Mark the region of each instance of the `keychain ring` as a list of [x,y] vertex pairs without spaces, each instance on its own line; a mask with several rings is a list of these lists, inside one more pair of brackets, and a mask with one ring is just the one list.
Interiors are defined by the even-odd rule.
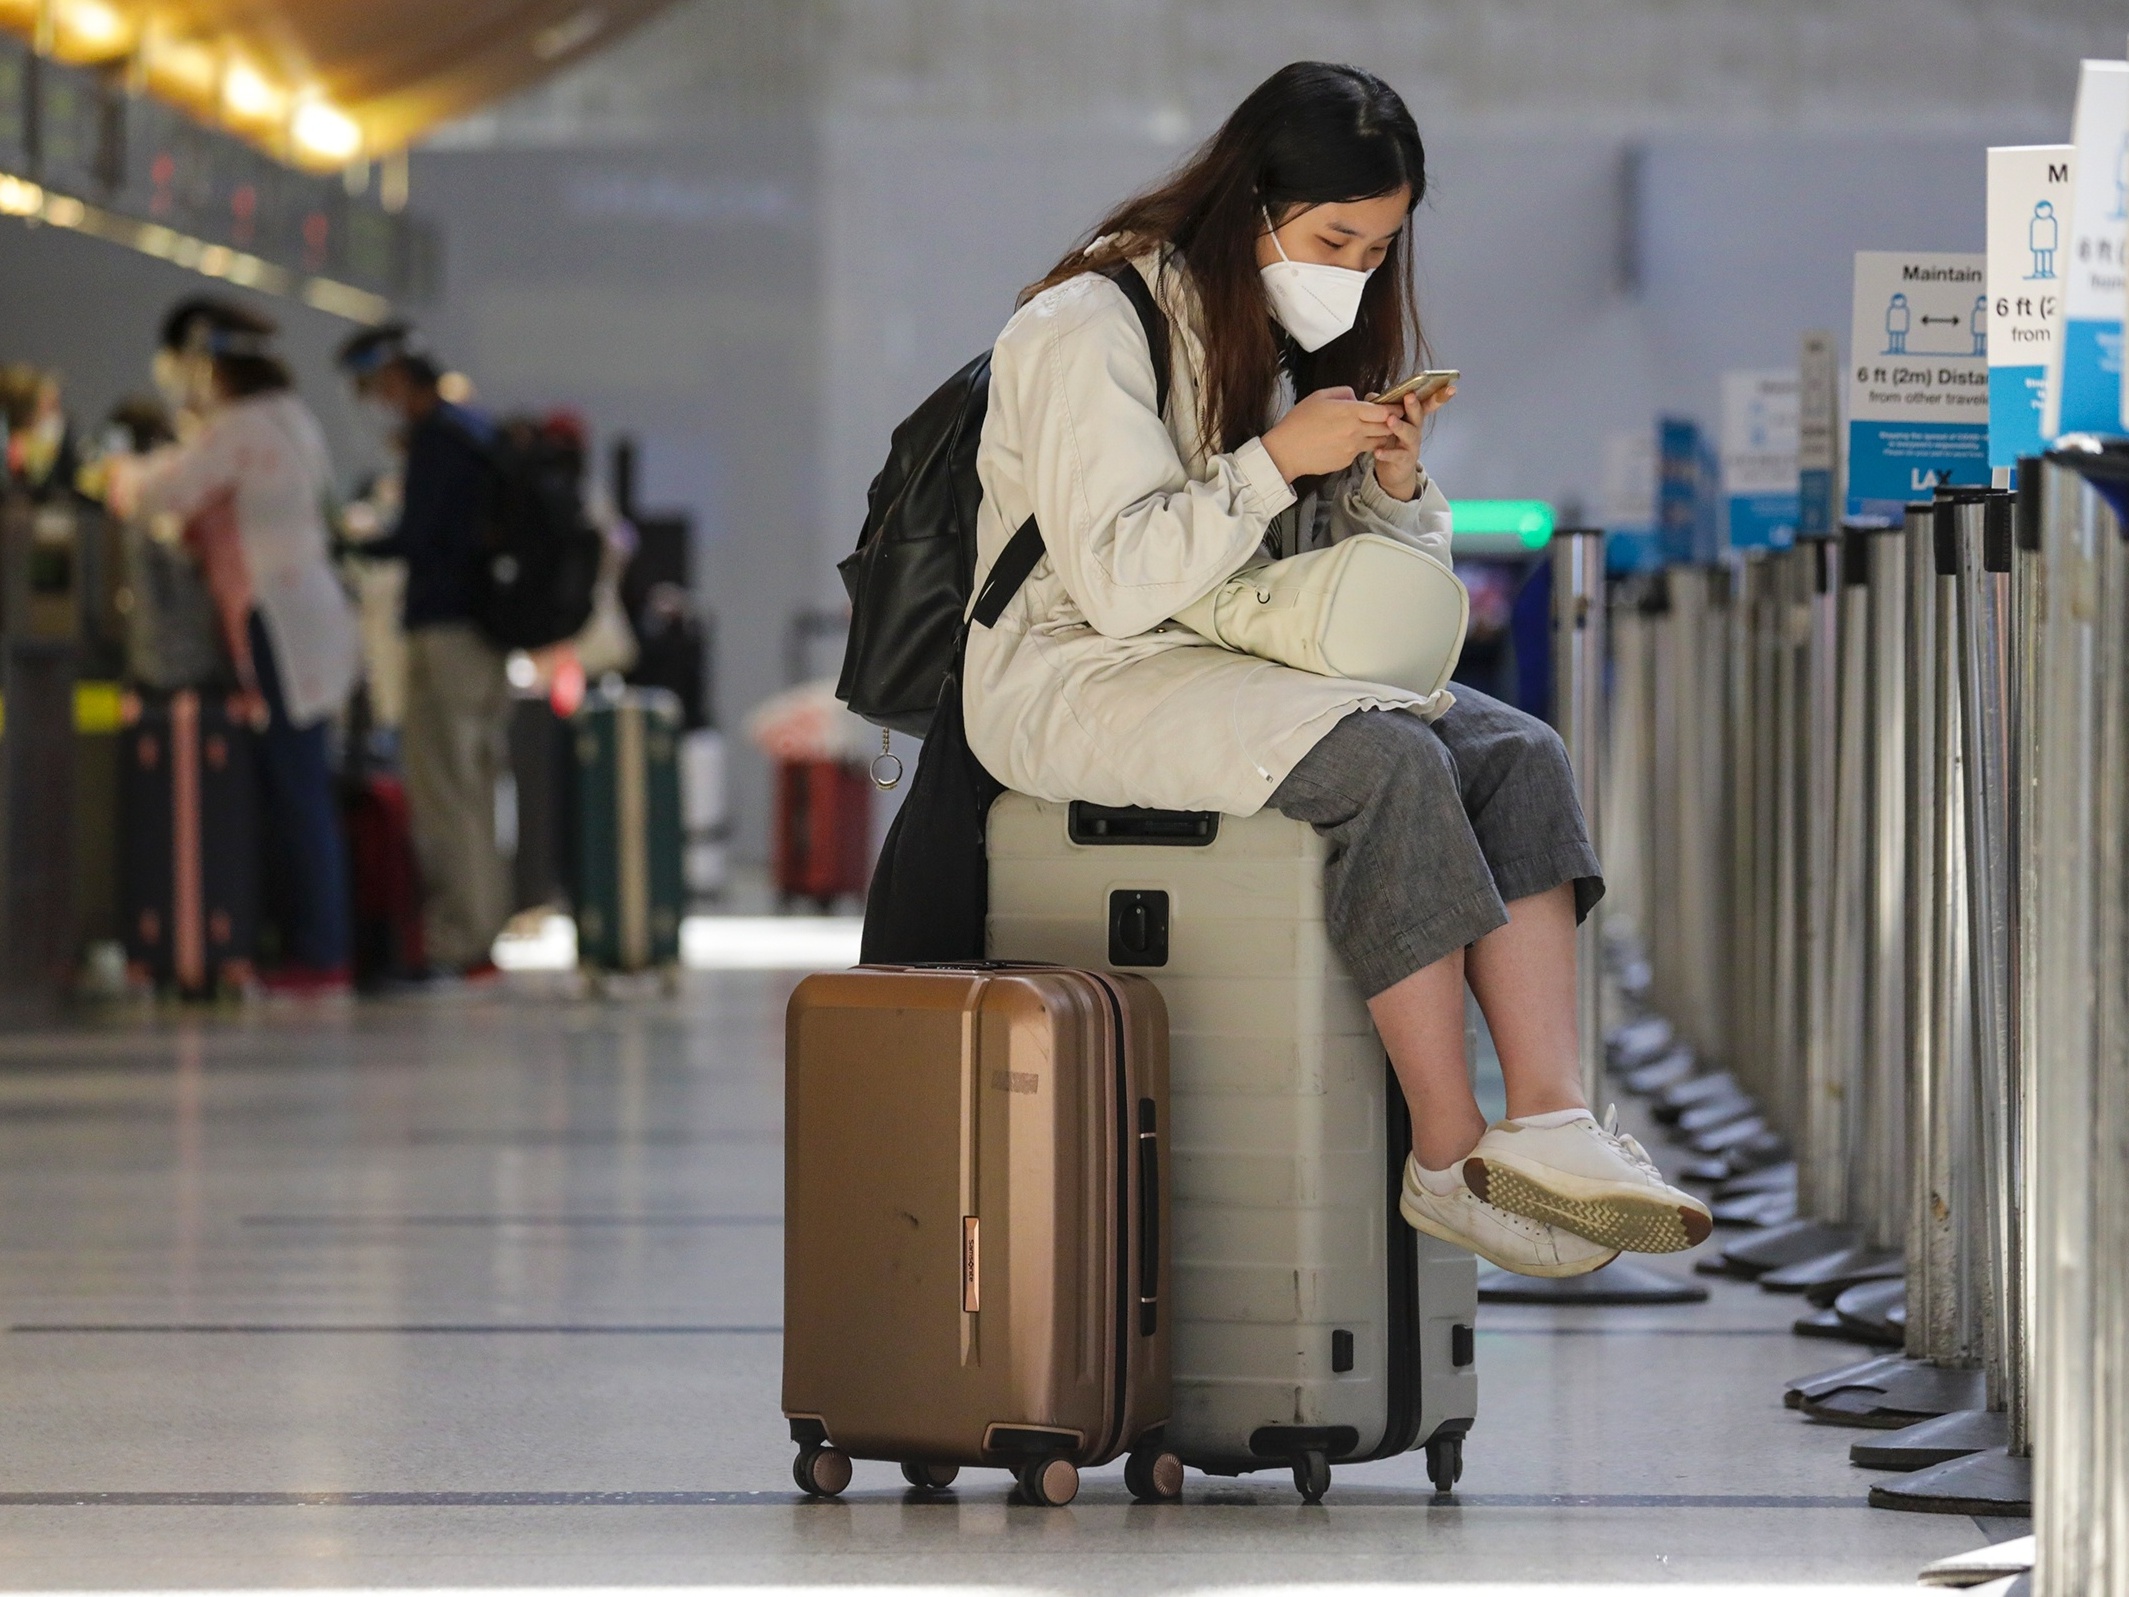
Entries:
[[[900,757],[890,752],[883,752],[872,759],[870,770],[870,775],[875,787],[882,791],[891,791],[899,785],[904,773],[904,764]],[[892,773],[883,776],[883,768]]]

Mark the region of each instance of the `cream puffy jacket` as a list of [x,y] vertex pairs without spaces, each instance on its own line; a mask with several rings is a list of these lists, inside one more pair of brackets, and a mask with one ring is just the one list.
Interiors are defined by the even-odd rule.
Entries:
[[1391,536],[1447,561],[1451,523],[1447,500],[1425,476],[1412,502],[1392,500],[1374,480],[1370,456],[1324,482],[1322,492],[1299,504],[1259,439],[1217,456],[1199,448],[1198,401],[1204,358],[1185,272],[1149,254],[1137,263],[1171,320],[1172,376],[1167,416],[1156,414],[1154,366],[1140,322],[1120,288],[1097,274],[1069,280],[1033,298],[1009,322],[994,346],[989,406],[979,451],[978,585],[1021,522],[1035,515],[1047,553],[994,628],[971,628],[963,700],[969,744],[985,766],[1009,788],[1047,799],[1255,814],[1303,756],[1344,716],[1357,709],[1406,707],[1432,714],[1446,707],[1394,688],[1314,675],[1224,650],[1169,620],[1260,553],[1292,554],[1366,531]]

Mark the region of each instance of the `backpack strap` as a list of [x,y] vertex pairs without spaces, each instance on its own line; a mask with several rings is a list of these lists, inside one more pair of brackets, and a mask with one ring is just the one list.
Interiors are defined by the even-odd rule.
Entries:
[[[1031,515],[1017,530],[994,564],[971,610],[971,621],[986,628],[993,626],[1046,553],[1036,519]],[[1156,381],[1156,415],[1164,415],[1170,394],[1172,370],[1170,324],[1141,273],[1127,260],[1103,273],[1119,287],[1137,315],[1148,342]]]

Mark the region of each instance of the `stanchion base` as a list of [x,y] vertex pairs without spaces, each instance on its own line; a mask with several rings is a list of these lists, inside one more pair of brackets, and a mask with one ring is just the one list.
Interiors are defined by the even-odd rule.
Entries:
[[1689,1048],[1679,1047],[1652,1062],[1622,1073],[1621,1080],[1627,1091],[1636,1095],[1646,1095],[1656,1092],[1692,1077],[1698,1069],[1697,1060]]
[[1607,1062],[1614,1072],[1625,1072],[1650,1063],[1672,1051],[1675,1039],[1671,1022],[1660,1016],[1648,1015],[1623,1024],[1610,1033],[1605,1042]]
[[2000,1581],[2028,1574],[2034,1566],[2036,1551],[2035,1536],[2028,1534],[1986,1547],[1944,1557],[1925,1565],[1918,1578],[1924,1586],[1973,1588],[1990,1581]]
[[1718,1227],[1748,1227],[1760,1229],[1791,1223],[1796,1217],[1798,1202],[1795,1193],[1778,1191],[1748,1195],[1711,1204],[1711,1217]]
[[1752,1114],[1688,1137],[1685,1143],[1694,1153],[1707,1156],[1725,1156],[1729,1151],[1768,1134],[1769,1129],[1761,1116]]
[[1831,1306],[1840,1319],[1862,1335],[1879,1340],[1890,1346],[1901,1346],[1905,1343],[1907,1322],[1907,1297],[1904,1276],[1890,1279],[1860,1283],[1843,1291]]
[[1794,1162],[1794,1152],[1787,1140],[1779,1132],[1768,1129],[1744,1142],[1731,1146],[1722,1156],[1728,1170],[1734,1175]]
[[1814,1220],[1804,1220],[1768,1230],[1727,1247],[1720,1256],[1720,1264],[1709,1273],[1731,1274],[1749,1279],[1805,1261],[1821,1259],[1854,1247],[1859,1238],[1855,1227]]
[[1874,1507],[1905,1511],[1986,1516],[2030,1516],[2032,1511],[2032,1463],[2030,1458],[2014,1458],[2000,1448],[1960,1457],[1870,1488],[1869,1503]]
[[1972,1410],[1951,1413],[1888,1433],[1883,1439],[1859,1441],[1850,1447],[1851,1465],[1868,1469],[1918,1471],[1960,1457],[1992,1449],[2006,1449],[2009,1437],[2008,1416],[2000,1411]]
[[1489,1267],[1481,1269],[1477,1296],[1481,1302],[1596,1306],[1640,1306],[1697,1303],[1706,1301],[1710,1295],[1706,1287],[1621,1259],[1585,1275],[1557,1279],[1526,1277]]
[[1696,1076],[1677,1083],[1655,1095],[1654,1116],[1662,1124],[1676,1124],[1690,1110],[1715,1101],[1745,1097],[1731,1072],[1724,1070]]
[[1880,1280],[1904,1272],[1904,1259],[1900,1251],[1854,1246],[1832,1254],[1769,1270],[1758,1277],[1762,1289],[1773,1292],[1812,1292],[1812,1301],[1822,1307],[1830,1305],[1834,1298],[1849,1287],[1865,1281]]
[[[1905,1253],[1888,1250],[1873,1262],[1863,1262],[1854,1270],[1837,1279],[1813,1283],[1805,1288],[1805,1298],[1817,1307],[1840,1307],[1843,1313],[1880,1319],[1897,1305],[1904,1305]],[[1895,1329],[1904,1330],[1904,1308]]]
[[1895,1348],[1904,1345],[1904,1332],[1886,1332],[1871,1326],[1860,1324],[1840,1314],[1835,1308],[1814,1310],[1791,1323],[1794,1334],[1805,1337],[1846,1341],[1868,1346]]
[[1819,1399],[1848,1387],[1871,1384],[1915,1362],[1901,1355],[1891,1354],[1865,1359],[1791,1381],[1785,1391],[1784,1399],[1786,1407],[1797,1408],[1805,1402]]
[[1724,1200],[1771,1193],[1795,1194],[1798,1181],[1797,1167],[1793,1161],[1726,1177],[1717,1188],[1715,1198]]
[[1878,1374],[1855,1378],[1827,1391],[1822,1381],[1813,1384],[1822,1389],[1806,1393],[1797,1406],[1808,1416],[1830,1424],[1891,1430],[1957,1411],[1984,1408],[1987,1400],[1985,1376],[1980,1369],[1946,1369],[1917,1360],[1899,1359],[1895,1367]]

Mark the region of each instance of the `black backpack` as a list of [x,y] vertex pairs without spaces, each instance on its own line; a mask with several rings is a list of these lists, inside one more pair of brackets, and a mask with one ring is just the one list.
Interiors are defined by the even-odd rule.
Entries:
[[489,498],[481,521],[482,554],[475,600],[475,621],[492,642],[506,649],[535,649],[573,637],[590,619],[603,550],[602,537],[587,516],[580,490],[581,465],[575,453],[538,437],[522,438],[500,429],[491,438],[475,440],[491,468]]
[[[992,626],[1045,552],[1034,517],[1022,524],[997,559],[972,609],[966,606],[974,566],[975,512],[981,493],[973,465],[988,395],[989,355],[966,366],[898,428],[888,465],[873,484],[870,514],[857,552],[841,565],[855,608],[839,696],[875,723],[907,731],[912,717],[925,738],[912,786],[886,837],[867,897],[860,959],[869,964],[983,959],[987,908],[986,813],[1002,789],[966,743],[959,672],[966,638],[965,609],[974,625]],[[1147,334],[1156,376],[1156,411],[1165,413],[1170,384],[1169,325],[1140,274],[1127,263],[1109,274],[1130,300]]]
[[[921,737],[927,732],[946,676],[957,660],[959,638],[973,585],[978,507],[983,493],[975,464],[988,402],[991,355],[987,350],[954,374],[894,430],[887,460],[868,490],[868,511],[855,551],[838,565],[853,610],[837,696],[873,724]],[[1159,408],[1164,411],[1170,376],[1169,324],[1140,273],[1126,262],[1108,273],[1130,300],[1145,330],[1155,369]],[[981,625],[991,624],[1039,561],[1044,549],[1032,516],[1003,550],[987,584]]]

